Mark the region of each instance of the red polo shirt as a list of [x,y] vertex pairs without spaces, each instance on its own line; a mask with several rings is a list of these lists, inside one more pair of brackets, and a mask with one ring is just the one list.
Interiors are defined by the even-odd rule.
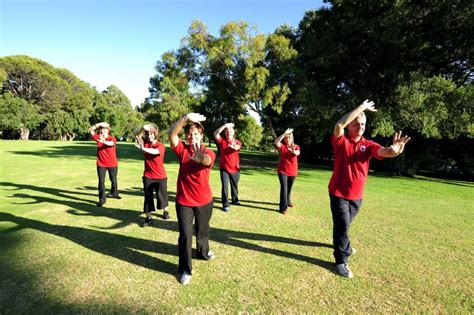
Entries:
[[164,166],[164,162],[165,148],[164,144],[157,141],[154,145],[150,142],[145,142],[143,147],[147,148],[158,149],[160,153],[156,155],[148,153],[144,151],[145,165],[143,176],[148,178],[155,179],[163,179],[167,178],[166,172]]
[[369,167],[369,162],[372,157],[379,159],[384,159],[376,153],[382,146],[376,142],[368,140],[362,137],[358,142],[348,138],[344,135],[338,138],[332,135],[331,140],[335,156],[334,167],[333,173],[328,187],[330,194],[350,200],[357,200],[363,197],[364,186],[367,178]]
[[[241,150],[236,150],[230,147],[230,142],[225,139],[221,137],[219,140],[215,140],[220,147],[220,157],[219,168],[222,169],[231,174],[234,173],[239,172],[240,168],[239,151]],[[238,140],[234,140],[236,141],[236,145],[241,146],[241,142]]]
[[[287,145],[283,144],[282,143],[278,149],[280,152],[280,158],[277,169],[278,173],[283,173],[287,175],[288,176],[297,176],[298,172],[298,156],[296,155],[288,149]],[[295,144],[295,150],[300,150],[299,146]]]
[[114,146],[108,146],[103,143],[99,142],[100,137],[96,132],[91,138],[97,142],[97,158],[96,165],[107,168],[112,167],[117,167],[118,163],[116,155],[116,138],[109,135],[104,141],[114,141]]
[[211,157],[211,163],[209,166],[205,166],[190,159],[193,154],[191,146],[186,144],[185,145],[180,139],[178,145],[173,149],[178,157],[180,165],[177,183],[176,202],[184,206],[193,207],[206,205],[211,202],[213,197],[210,184],[209,182],[210,172],[216,157],[214,152],[206,148],[204,153]]

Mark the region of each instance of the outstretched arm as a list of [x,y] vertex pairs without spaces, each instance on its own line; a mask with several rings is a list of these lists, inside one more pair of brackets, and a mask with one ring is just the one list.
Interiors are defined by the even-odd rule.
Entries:
[[405,144],[408,143],[408,142],[411,138],[407,136],[401,136],[401,131],[395,133],[393,137],[393,141],[392,145],[388,147],[380,148],[377,152],[378,155],[382,157],[392,158],[397,156],[401,154],[403,152]]
[[293,130],[292,128],[288,128],[285,132],[275,139],[274,143],[277,148],[280,148],[281,144],[281,142],[285,136],[290,134],[294,131]]
[[227,128],[233,128],[234,126],[234,124],[232,123],[226,123],[214,131],[214,138],[217,140],[215,141],[219,141],[221,138],[220,134]]
[[344,128],[351,122],[359,115],[366,110],[373,111],[373,112],[377,111],[374,106],[374,102],[372,101],[365,100],[364,102],[352,111],[344,115],[336,122],[333,133],[336,138],[337,138],[341,137],[344,133]]
[[197,113],[188,113],[188,114],[182,117],[175,122],[170,128],[168,134],[171,148],[175,148],[179,143],[179,134],[188,121],[195,122],[199,122],[204,121],[206,120],[205,116],[202,115]]

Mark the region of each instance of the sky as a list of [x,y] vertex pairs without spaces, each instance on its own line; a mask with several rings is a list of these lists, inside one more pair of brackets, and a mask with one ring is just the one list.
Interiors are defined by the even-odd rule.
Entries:
[[188,28],[193,20],[201,20],[206,24],[210,33],[217,35],[221,26],[230,21],[245,21],[257,26],[258,31],[265,34],[273,32],[278,26],[285,24],[297,27],[307,10],[319,9],[324,3],[320,0],[160,0],[0,0],[0,56],[19,55],[26,55],[44,60],[56,67],[67,69],[102,92],[108,85],[115,85],[126,94],[134,106],[141,104],[148,95],[149,80],[155,73],[154,66],[164,52],[179,48],[181,39],[186,36]]

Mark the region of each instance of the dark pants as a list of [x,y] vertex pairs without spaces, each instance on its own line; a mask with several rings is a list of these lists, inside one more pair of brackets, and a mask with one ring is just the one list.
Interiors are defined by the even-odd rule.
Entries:
[[143,181],[145,198],[144,199],[144,212],[151,212],[155,211],[154,198],[153,192],[156,192],[157,200],[157,209],[163,209],[168,206],[167,182],[167,178],[161,179],[153,179],[146,177],[142,177]]
[[99,180],[98,185],[99,196],[99,200],[102,204],[106,202],[105,183],[105,176],[107,171],[108,171],[110,182],[111,180],[111,195],[114,196],[118,196],[117,181],[118,167],[111,167],[109,168],[97,166],[97,172]]
[[209,245],[209,223],[212,215],[213,201],[205,205],[196,207],[188,207],[176,203],[176,210],[179,228],[178,251],[179,249],[179,273],[181,274],[186,271],[190,274],[192,273],[192,254],[193,220],[195,217],[195,233],[197,246],[196,246],[198,258],[208,259]]
[[289,176],[283,173],[278,173],[278,177],[280,182],[280,199],[279,210],[282,211],[287,210],[289,204],[291,204],[291,193],[292,187],[296,178],[296,176]]
[[333,236],[334,256],[337,264],[346,263],[351,253],[351,247],[349,233],[350,226],[359,211],[362,203],[362,199],[354,200],[349,200],[330,194],[330,202],[333,221]]
[[235,203],[239,201],[238,194],[238,184],[240,177],[240,172],[233,173],[229,173],[226,171],[221,169],[220,171],[220,175],[222,187],[221,194],[223,207],[228,207],[229,205],[228,192],[228,187],[229,181],[230,179],[231,193],[231,199],[232,203]]

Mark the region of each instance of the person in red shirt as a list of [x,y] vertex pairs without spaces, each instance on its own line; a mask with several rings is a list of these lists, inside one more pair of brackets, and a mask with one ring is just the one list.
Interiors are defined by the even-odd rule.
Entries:
[[274,142],[276,147],[280,153],[280,158],[277,170],[280,183],[280,195],[279,212],[286,215],[289,207],[293,207],[291,200],[291,193],[294,182],[298,173],[298,157],[300,154],[300,147],[294,143],[293,130],[294,129],[288,128],[283,134],[276,138]]
[[[213,203],[213,197],[209,181],[210,177],[210,172],[215,160],[215,153],[202,144],[204,129],[200,122],[207,118],[197,113],[189,113],[181,118],[172,125],[169,131],[170,146],[177,155],[180,166],[178,175],[176,197],[176,210],[179,228],[178,248],[179,252],[179,280],[184,285],[190,284],[192,272],[192,262],[191,257],[192,253],[193,219],[195,219],[195,229],[197,248],[197,256],[205,260],[214,259],[215,255],[209,250],[209,223],[212,215]],[[182,142],[178,135],[184,127],[187,144]]]
[[[240,205],[238,194],[238,184],[240,177],[240,168],[239,153],[241,146],[241,142],[235,138],[235,131],[233,123],[226,123],[213,132],[215,139],[220,148],[220,160],[219,164],[221,181],[222,187],[221,194],[223,209],[227,213],[230,209],[228,194],[228,190],[229,178],[230,180],[232,205]],[[225,139],[221,138],[221,134],[225,129]]]
[[143,177],[144,193],[144,212],[146,216],[144,226],[151,226],[153,221],[150,213],[155,211],[154,198],[153,194],[156,192],[157,198],[157,209],[164,209],[163,216],[165,220],[170,219],[168,208],[167,177],[164,165],[165,145],[158,141],[159,134],[157,126],[153,124],[147,124],[142,127],[136,136],[137,143],[134,145],[138,148],[143,151],[145,160]]
[[[97,158],[96,162],[97,168],[97,172],[99,179],[98,186],[99,198],[98,207],[102,207],[106,202],[106,197],[120,199],[121,198],[118,192],[117,183],[118,163],[116,155],[116,138],[110,135],[110,127],[108,123],[102,122],[89,127],[89,131],[93,140],[97,142]],[[106,196],[105,191],[105,175],[108,171],[111,184],[111,194]],[[100,129],[98,134],[94,131],[98,128]]]
[[[392,146],[384,147],[373,141],[363,138],[366,122],[365,110],[376,112],[374,102],[365,100],[362,104],[339,119],[335,125],[331,139],[335,157],[333,173],[328,186],[333,223],[333,238],[334,254],[337,274],[351,279],[353,275],[348,265],[348,257],[356,251],[350,246],[349,229],[362,204],[362,199],[369,168],[369,162],[371,158],[382,159],[386,157],[395,157],[402,153],[405,145],[411,139],[406,136],[402,137],[400,131],[394,134]],[[347,133],[343,134],[346,127]]]

